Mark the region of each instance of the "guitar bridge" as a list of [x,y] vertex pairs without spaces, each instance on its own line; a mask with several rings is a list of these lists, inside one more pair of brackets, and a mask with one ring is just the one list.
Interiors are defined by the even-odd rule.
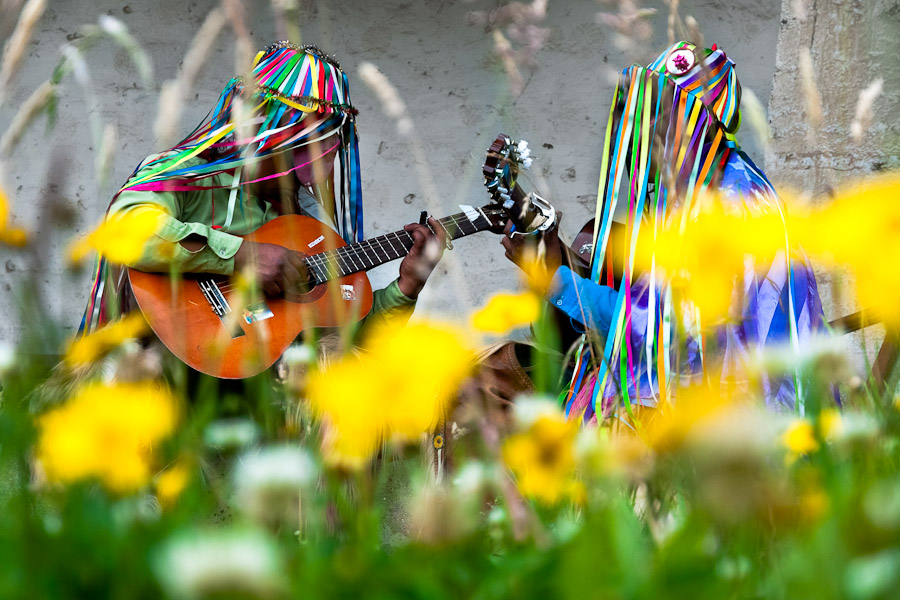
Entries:
[[[227,325],[227,317],[232,311],[231,307],[214,279],[202,279],[197,281],[205,298],[210,305],[213,312],[217,315],[224,325]],[[245,334],[239,323],[235,320],[231,335],[232,339],[244,336]]]

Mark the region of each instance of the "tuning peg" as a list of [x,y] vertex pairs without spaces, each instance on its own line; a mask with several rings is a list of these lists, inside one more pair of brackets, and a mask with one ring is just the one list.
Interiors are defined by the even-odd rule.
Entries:
[[517,146],[517,151],[521,157],[525,157],[529,156],[531,151],[528,142],[525,140],[521,140]]
[[510,211],[515,207],[515,203],[511,199],[507,198],[503,203],[502,205],[505,210]]

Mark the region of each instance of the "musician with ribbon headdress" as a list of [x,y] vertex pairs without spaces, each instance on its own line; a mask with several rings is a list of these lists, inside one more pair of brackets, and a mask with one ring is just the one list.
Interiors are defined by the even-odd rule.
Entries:
[[[310,215],[334,230],[349,245],[363,240],[363,208],[356,111],[351,101],[348,78],[337,61],[314,46],[277,42],[257,54],[248,76],[231,78],[208,116],[186,137],[172,148],[144,159],[111,202],[106,219],[129,217],[149,208],[162,214],[156,232],[146,243],[139,258],[126,266],[145,272],[205,273],[229,276],[252,264],[260,286],[268,295],[279,296],[309,278],[299,253],[276,244],[255,242],[240,238],[285,213]],[[401,264],[398,279],[374,295],[372,312],[384,316],[409,312],[440,256],[440,244],[432,224],[410,224],[405,227],[415,243]],[[128,281],[123,269],[100,258],[96,265],[90,299],[82,321],[81,330],[87,333],[129,309]],[[339,164],[335,178],[335,157]]]
[[[739,388],[749,383],[748,369],[760,349],[784,344],[796,351],[825,325],[815,277],[806,256],[789,239],[784,205],[765,175],[740,148],[735,137],[740,124],[741,89],[732,60],[719,48],[704,49],[687,42],[676,42],[646,68],[634,65],[621,73],[610,113],[605,139],[590,267],[580,273],[564,265],[557,244],[547,243],[547,264],[555,273],[547,298],[582,334],[564,403],[568,415],[588,423],[604,419],[622,407],[653,406],[676,397],[679,388],[701,379]],[[734,290],[723,291],[736,300],[728,319],[709,327],[696,307],[673,294],[672,281],[658,270],[659,256],[650,255],[642,270],[636,268],[635,253],[664,231],[695,217],[710,197],[723,204],[723,210],[750,216],[770,215],[777,220],[782,242],[769,258],[746,258],[744,274],[735,278]],[[804,386],[800,374],[761,374],[759,384],[769,406],[776,410],[803,410]],[[502,240],[510,258],[521,263],[523,242],[515,238]],[[610,243],[616,214],[627,214],[620,242]],[[622,250],[622,266],[614,279],[608,265],[612,250]]]

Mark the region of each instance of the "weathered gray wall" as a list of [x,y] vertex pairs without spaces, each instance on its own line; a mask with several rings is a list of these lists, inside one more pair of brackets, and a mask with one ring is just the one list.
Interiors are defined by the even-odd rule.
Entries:
[[[774,80],[769,109],[773,138],[766,162],[768,175],[778,184],[812,192],[816,199],[827,197],[828,191],[852,179],[883,170],[900,168],[900,7],[900,0],[784,0]],[[831,319],[858,311],[850,276],[845,272],[827,272],[819,269],[817,274],[827,318]],[[879,77],[883,80],[883,91],[872,106],[873,119],[862,140],[854,141],[851,136],[851,124],[855,117],[859,93]],[[880,325],[848,338],[848,344],[859,368],[866,353],[872,359],[885,335]],[[811,123],[809,104],[803,93],[803,76],[799,67],[801,54],[806,51],[811,58],[811,75],[816,84],[821,104],[821,123]],[[877,240],[873,240],[873,251],[877,251]]]
[[[381,234],[414,220],[424,207],[439,215],[455,213],[457,203],[480,204],[487,202],[479,174],[484,150],[499,130],[529,140],[540,157],[530,182],[566,213],[562,230],[572,236],[593,213],[599,172],[600,147],[612,90],[609,68],[621,69],[635,59],[616,50],[609,30],[595,23],[595,13],[610,8],[589,0],[550,0],[545,26],[551,28],[549,43],[537,56],[539,64],[519,98],[511,98],[504,73],[492,54],[492,37],[483,27],[468,25],[468,11],[493,9],[494,1],[306,1],[300,2],[302,42],[314,42],[337,55],[352,78],[354,102],[359,106],[367,235]],[[106,42],[89,52],[89,62],[101,120],[114,125],[119,135],[111,180],[103,187],[93,174],[96,151],[90,138],[84,95],[71,78],[66,80],[57,125],[48,133],[40,120],[3,168],[2,183],[13,199],[16,221],[34,232],[37,253],[2,251],[2,311],[13,315],[15,293],[31,278],[41,283],[40,311],[71,329],[76,327],[87,296],[88,273],[69,271],[61,259],[74,231],[84,232],[101,217],[111,194],[143,156],[157,150],[153,130],[160,82],[175,77],[191,39],[215,1],[53,0],[42,20],[10,102],[0,113],[4,125],[14,109],[51,72],[59,57],[59,48],[85,24],[106,13],[123,20],[152,59],[156,74],[152,89],[144,89],[125,52]],[[736,60],[743,85],[754,90],[765,105],[770,95],[781,8],[778,0],[683,0],[680,12],[696,16],[709,44],[716,41]],[[459,241],[439,267],[418,305],[421,313],[459,318],[495,291],[517,287],[516,269],[505,260],[496,236],[484,234]],[[425,205],[425,186],[417,177],[407,144],[356,75],[360,62],[373,61],[395,85],[407,104],[439,195],[435,206]],[[187,131],[207,113],[225,81],[234,74],[234,43],[229,32],[218,40],[182,119],[180,131]],[[276,38],[271,9],[268,2],[247,2],[250,35],[259,47]],[[666,46],[667,8],[655,1],[661,12],[653,18],[657,51]],[[0,321],[0,340],[18,339],[24,325],[11,318]],[[396,262],[372,272],[373,283],[384,284],[396,275]],[[745,134],[744,144],[756,157],[758,145]]]

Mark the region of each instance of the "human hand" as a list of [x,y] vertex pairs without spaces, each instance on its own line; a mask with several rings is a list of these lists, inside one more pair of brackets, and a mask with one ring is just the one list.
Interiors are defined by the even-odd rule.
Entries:
[[540,235],[518,235],[512,236],[513,226],[511,221],[507,223],[500,241],[505,250],[505,257],[520,267],[537,287],[544,287],[562,263],[562,248],[558,236],[558,224],[563,214],[558,213],[557,224]]
[[444,228],[433,218],[428,218],[431,228],[421,224],[410,224],[405,226],[404,230],[410,233],[415,243],[401,263],[399,269],[399,286],[402,293],[410,298],[416,298],[424,287],[425,283],[442,256],[446,235]]
[[277,296],[287,292],[295,293],[308,289],[310,281],[310,276],[301,253],[297,252],[276,244],[261,243],[244,240],[235,256],[235,271],[244,270],[248,267],[252,268],[260,286],[267,295]]

